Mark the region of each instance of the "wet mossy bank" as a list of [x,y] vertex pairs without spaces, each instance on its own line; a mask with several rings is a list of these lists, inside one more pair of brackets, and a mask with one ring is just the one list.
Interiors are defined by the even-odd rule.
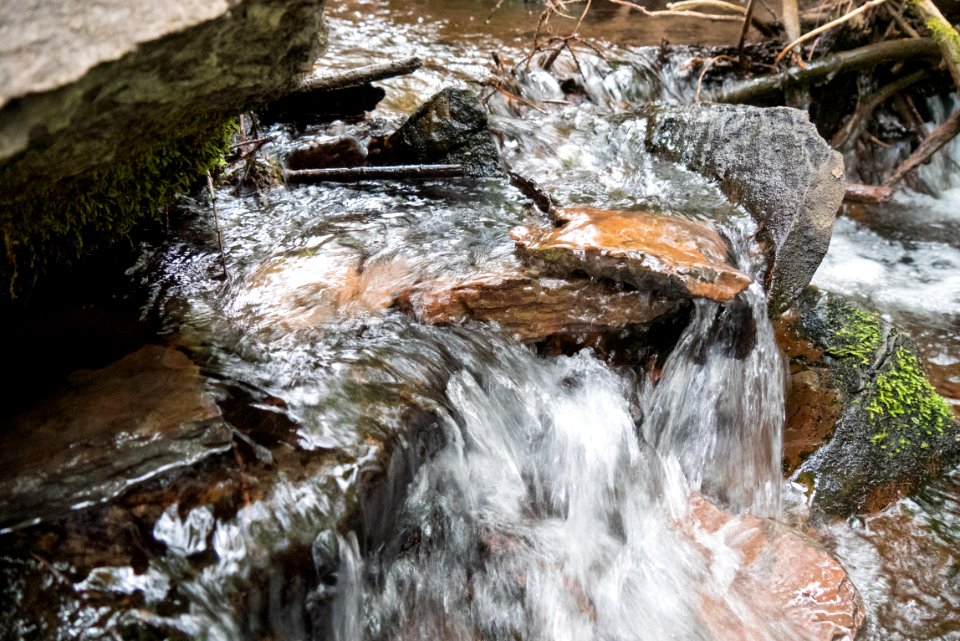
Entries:
[[[27,292],[52,268],[70,263],[127,235],[141,219],[156,217],[174,194],[191,189],[208,170],[220,164],[236,125],[236,114],[260,105],[291,90],[325,46],[324,0],[243,0],[225,3],[219,16],[138,45],[117,60],[99,62],[78,79],[48,91],[4,96],[0,104],[0,273],[0,297],[7,298]],[[105,39],[115,25],[104,24]],[[85,12],[82,2],[73,10]]]
[[785,465],[796,480],[810,487],[815,505],[828,514],[839,515],[876,511],[960,461],[960,427],[949,404],[933,388],[925,374],[916,345],[908,334],[845,298],[808,288],[793,309],[778,322],[778,341],[790,360],[792,384],[787,410]]

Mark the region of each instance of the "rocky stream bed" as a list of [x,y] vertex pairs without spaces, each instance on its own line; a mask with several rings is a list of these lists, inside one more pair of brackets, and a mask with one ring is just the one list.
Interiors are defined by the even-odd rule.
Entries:
[[[252,155],[238,154],[215,187],[181,199],[166,231],[135,246],[111,295],[60,300],[49,316],[7,319],[11,361],[21,372],[2,414],[4,446],[0,457],[0,637],[15,639],[421,639],[960,640],[960,334],[957,174],[936,164],[922,169],[941,192],[935,197],[906,192],[887,205],[842,208],[844,164],[800,110],[675,103],[698,90],[685,47],[665,56],[644,31],[633,44],[604,13],[597,20],[609,61],[591,54],[521,75],[522,101],[486,85],[491,57],[521,58],[529,8],[509,1],[486,25],[473,7],[353,0],[328,8],[329,52],[316,63],[320,75],[417,55],[424,65],[343,100],[383,99],[360,115],[322,114],[302,94],[263,111],[260,132],[243,123],[242,140],[262,138]],[[279,172],[457,164],[462,177],[283,184]],[[956,142],[943,155],[960,160]]]

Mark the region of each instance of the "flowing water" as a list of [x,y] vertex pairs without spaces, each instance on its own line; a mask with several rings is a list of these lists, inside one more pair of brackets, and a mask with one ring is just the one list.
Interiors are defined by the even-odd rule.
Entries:
[[[700,494],[733,513],[799,521],[803,501],[783,492],[780,459],[785,376],[759,284],[752,285],[734,304],[697,303],[672,352],[656,373],[608,364],[588,350],[565,356],[541,355],[486,326],[424,327],[387,306],[393,293],[416,281],[507,269],[515,264],[509,228],[538,218],[521,194],[501,181],[461,181],[274,188],[252,196],[221,189],[216,200],[227,274],[224,278],[209,201],[184,201],[189,214],[169,242],[148,248],[129,274],[150,293],[143,314],[160,319],[163,334],[201,364],[211,392],[228,408],[240,404],[235,439],[269,475],[236,510],[215,503],[167,507],[141,536],[157,541],[139,566],[103,563],[73,586],[69,569],[27,561],[0,563],[14,599],[29,597],[31,572],[42,576],[48,589],[62,588],[45,624],[25,615],[8,627],[17,637],[126,638],[150,629],[162,636],[215,639],[711,639],[802,640],[805,634],[766,596],[733,580],[745,559],[736,535],[708,528],[695,516]],[[763,272],[749,217],[707,180],[643,152],[644,121],[608,118],[640,100],[677,98],[695,93],[697,77],[684,64],[694,51],[663,58],[658,49],[611,47],[608,61],[583,53],[578,68],[562,56],[556,69],[578,77],[589,100],[570,100],[553,75],[533,71],[523,79],[524,98],[547,110],[545,115],[496,94],[488,104],[506,162],[566,203],[660,211],[714,221],[731,242],[738,267],[755,275]],[[955,546],[960,537],[956,478],[951,478],[865,522],[837,524],[819,533],[849,568],[873,616],[869,639],[960,639],[954,613],[960,603]],[[416,75],[384,82],[389,95],[375,115],[392,124],[440,87],[486,80],[494,51],[502,62],[520,60],[530,29],[528,7],[509,1],[487,26],[490,3],[384,3],[355,0],[330,7],[331,51],[322,64],[346,67],[416,53],[428,61]],[[818,280],[843,290],[840,263],[862,247],[885,243],[846,219]],[[936,274],[945,247],[908,246],[915,268]],[[290,426],[291,438],[243,432],[244,417]],[[895,296],[899,264],[892,254],[875,297]],[[282,155],[291,145],[290,132],[278,127],[265,153]],[[345,130],[339,122],[307,132],[307,138],[328,139]],[[952,334],[938,362],[955,363],[957,340]],[[361,494],[370,477],[380,478],[381,494]],[[905,554],[937,568],[916,573]],[[931,317],[909,298],[903,311]]]

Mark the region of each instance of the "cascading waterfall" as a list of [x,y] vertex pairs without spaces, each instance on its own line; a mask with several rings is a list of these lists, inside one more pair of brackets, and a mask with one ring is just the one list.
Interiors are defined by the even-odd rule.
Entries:
[[733,305],[700,304],[656,385],[639,386],[586,351],[568,357],[540,358],[521,346],[494,342],[495,356],[454,375],[446,388],[451,416],[445,428],[448,445],[419,471],[403,510],[394,540],[360,558],[354,541],[341,540],[341,581],[334,636],[341,641],[363,638],[434,639],[710,639],[711,607],[742,621],[758,639],[800,639],[786,621],[771,620],[757,595],[740,595],[730,584],[739,562],[739,553],[689,519],[691,492],[698,490],[735,509],[771,515],[778,510],[780,433],[783,416],[783,386],[782,367],[761,291],[755,286]]

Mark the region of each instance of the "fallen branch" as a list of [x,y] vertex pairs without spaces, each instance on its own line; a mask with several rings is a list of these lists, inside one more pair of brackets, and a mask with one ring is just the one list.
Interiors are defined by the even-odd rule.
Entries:
[[295,93],[326,91],[356,86],[412,73],[421,67],[423,63],[419,57],[413,57],[408,59],[359,67],[342,72],[319,76],[312,76],[304,80],[297,89]]
[[[737,47],[738,57],[741,67],[746,67],[746,61],[744,53],[744,46],[751,22],[752,17],[755,4],[755,0],[749,0],[745,10],[743,23]],[[698,83],[698,99],[700,87]]]
[[860,134],[863,127],[877,108],[892,96],[913,84],[927,77],[927,70],[921,70],[896,80],[884,86],[860,105],[840,130],[836,132],[830,141],[830,145],[836,149],[842,148],[849,142],[856,139]]
[[685,17],[703,19],[720,22],[724,21],[731,22],[742,22],[742,16],[729,14],[720,14],[704,13],[696,11],[678,10],[661,10],[651,11],[643,7],[628,0],[609,0],[611,3],[629,7],[649,17]]
[[461,165],[396,165],[392,166],[371,166],[347,168],[336,168],[301,170],[287,170],[284,175],[287,183],[300,184],[326,182],[354,182],[368,180],[420,180],[442,178],[460,177],[464,175],[464,171]]
[[884,4],[887,0],[870,0],[860,7],[849,12],[841,17],[812,30],[801,36],[796,38],[780,51],[775,58],[774,64],[779,64],[783,57],[795,47],[822,33],[842,24],[871,8]]
[[940,56],[940,51],[936,43],[930,38],[916,39],[909,38],[882,42],[824,57],[809,64],[805,68],[793,67],[781,73],[739,83],[727,90],[719,92],[712,97],[713,102],[728,103],[747,103],[774,97],[786,89],[817,83],[841,72],[858,70],[889,62]]
[[860,183],[847,183],[845,187],[844,200],[851,202],[865,203],[870,204],[879,204],[885,202],[891,198],[894,190],[890,187],[882,185],[871,185]]
[[943,16],[932,0],[909,0],[908,5],[924,22],[925,26],[929,29],[942,52],[943,58],[957,89],[960,90],[960,35]]
[[905,175],[927,161],[930,157],[960,133],[960,110],[958,110],[927,136],[917,148],[896,170],[883,185],[890,187],[896,185]]

